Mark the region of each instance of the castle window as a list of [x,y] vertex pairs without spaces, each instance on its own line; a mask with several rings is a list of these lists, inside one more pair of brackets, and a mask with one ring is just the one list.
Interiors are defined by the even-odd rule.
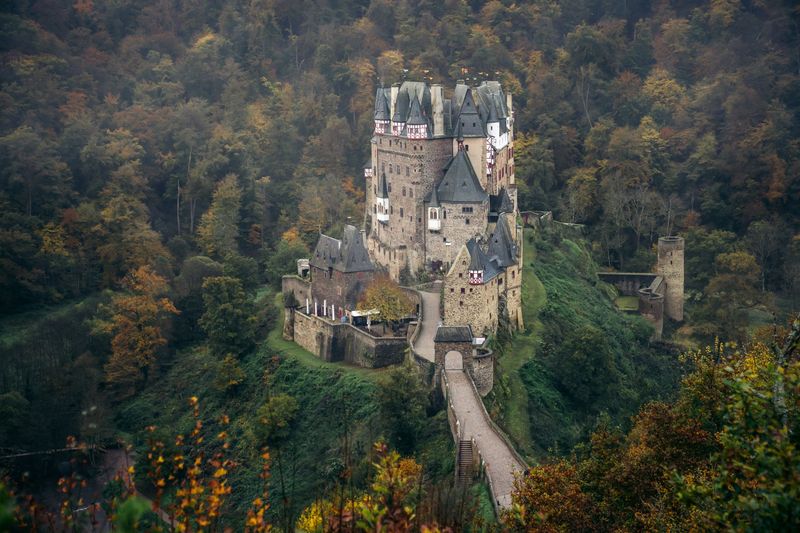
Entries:
[[459,301],[460,308],[461,307],[463,307],[464,303],[463,301]]
[[385,172],[385,162],[381,162],[381,172]]
[[393,173],[393,166],[390,162],[389,167],[389,173]]
[[472,213],[473,211],[473,207],[462,207],[462,213]]
[[390,214],[393,214],[393,206],[390,206]]
[[447,238],[445,237],[443,237],[443,242],[447,243],[445,242],[447,242]]
[[454,288],[451,287],[450,290],[451,294],[452,293],[454,292]]
[[459,273],[459,278],[463,278],[463,273]]
[[402,218],[404,215],[404,210],[401,206],[400,211],[400,217]]
[[410,171],[408,166],[407,165],[405,169],[406,171],[406,176],[409,176],[410,175]]
[[511,275],[512,273],[512,279],[516,278],[515,277],[515,270],[512,270]]
[[465,288],[462,287],[460,290],[461,294],[465,294]]
[[391,192],[392,191],[392,187],[391,183],[387,183],[388,192]]
[[469,145],[465,145],[465,151],[467,151],[468,153],[469,149]]
[[402,189],[402,196],[405,197],[406,195],[406,189],[404,186]]
[[470,224],[470,219],[468,218],[466,219],[465,220],[465,224],[468,225]]

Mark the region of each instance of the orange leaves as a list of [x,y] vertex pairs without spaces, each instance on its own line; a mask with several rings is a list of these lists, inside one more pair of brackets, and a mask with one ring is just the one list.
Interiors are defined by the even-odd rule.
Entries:
[[155,360],[158,349],[166,344],[166,340],[162,335],[160,324],[169,314],[177,314],[178,311],[167,297],[156,298],[168,289],[166,280],[153,271],[150,267],[142,266],[129,273],[122,282],[127,292],[115,295],[110,306],[105,311],[111,316],[98,322],[96,330],[113,335],[111,341],[112,355],[105,368],[107,380],[111,383],[130,386],[140,379],[142,370],[151,365]]

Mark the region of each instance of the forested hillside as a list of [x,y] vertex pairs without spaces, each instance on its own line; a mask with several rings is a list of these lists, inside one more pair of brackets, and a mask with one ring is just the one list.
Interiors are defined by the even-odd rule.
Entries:
[[[254,410],[269,402],[262,367],[282,352],[274,291],[323,230],[337,235],[345,222],[359,225],[364,215],[363,165],[369,154],[375,88],[406,79],[451,84],[497,79],[514,98],[515,165],[520,209],[553,210],[556,219],[584,224],[587,249],[566,241],[530,243],[543,262],[536,273],[548,300],[528,301],[542,321],[511,342],[520,351],[498,375],[519,376],[499,385],[497,408],[528,455],[567,451],[605,410],[618,422],[634,412],[637,403],[670,389],[674,368],[655,357],[641,322],[616,315],[580,265],[586,253],[605,269],[652,271],[656,237],[676,233],[686,238],[686,322],[678,329],[668,325],[667,338],[687,345],[712,344],[715,337],[746,342],[757,324],[778,321],[800,308],[800,7],[788,0],[530,0],[134,0],[96,1],[18,0],[0,5],[0,448],[11,454],[61,447],[70,434],[85,443],[111,445],[122,435],[144,448],[144,426],[156,423],[191,430],[188,390],[161,404],[159,398],[187,386],[206,387],[202,402],[217,417],[228,411],[255,425]],[[342,450],[324,417],[333,415],[330,383],[346,383],[365,404],[354,411],[363,443],[375,436],[364,428],[375,418],[374,383],[326,369],[306,379],[293,355],[275,360],[276,394],[297,395],[330,410],[291,417],[302,430],[285,437],[290,445],[309,446],[311,427],[322,427],[325,450]],[[444,420],[417,397],[412,430],[424,422],[439,444]],[[295,515],[321,486],[298,481],[297,498],[266,513],[277,519],[285,508]],[[588,385],[558,365],[559,358],[574,355],[571,365],[597,364],[596,380]],[[240,429],[236,459],[257,460],[257,443],[269,441]],[[0,465],[16,474],[54,472],[55,459]],[[379,431],[418,459],[430,452],[442,470],[440,456],[381,427]],[[258,493],[255,470],[240,474],[247,498]],[[506,401],[517,393],[539,402],[530,412]],[[547,425],[535,442],[530,424],[535,415]],[[297,407],[284,398],[279,408],[294,415]],[[284,456],[284,466],[313,460]],[[603,346],[602,358],[580,348]],[[236,521],[246,508],[238,499]]]

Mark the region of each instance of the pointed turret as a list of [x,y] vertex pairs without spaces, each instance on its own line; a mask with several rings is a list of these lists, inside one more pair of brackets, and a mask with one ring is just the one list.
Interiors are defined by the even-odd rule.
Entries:
[[379,177],[377,187],[376,186],[375,212],[378,222],[386,224],[389,222],[389,203],[388,188],[385,173],[381,173]]
[[498,275],[499,271],[497,267],[492,263],[480,247],[476,240],[472,238],[465,244],[470,255],[470,263],[468,268],[469,276],[468,284],[475,285],[483,284],[491,280]]
[[374,116],[375,134],[385,134],[389,132],[389,126],[391,117],[390,112],[389,102],[386,95],[386,90],[381,87],[377,89],[375,104]]
[[489,259],[502,268],[510,266],[516,263],[518,252],[517,244],[514,241],[507,217],[501,216],[496,225],[495,230],[489,241],[488,253]]
[[419,139],[428,137],[428,120],[423,115],[421,105],[417,97],[413,96],[411,100],[411,104],[407,124],[407,134],[408,138],[414,138]]
[[428,215],[428,229],[431,231],[441,231],[441,209],[436,188],[434,187],[426,200]]

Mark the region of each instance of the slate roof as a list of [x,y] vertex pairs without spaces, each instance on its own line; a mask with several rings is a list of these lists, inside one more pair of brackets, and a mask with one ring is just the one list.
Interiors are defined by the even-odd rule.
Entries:
[[[443,100],[443,135],[457,137],[485,137],[487,133],[487,122],[499,122],[501,134],[506,132],[509,113],[500,83],[496,81],[483,82],[477,87],[471,87],[460,81],[456,84],[452,98]],[[391,106],[391,89],[379,88],[376,93],[374,119],[379,120],[391,120],[395,122],[413,124],[427,124],[431,126],[432,110],[431,89],[425,82],[405,81],[397,87],[397,96],[393,110]],[[416,114],[414,101],[415,97],[418,101],[420,114]]]
[[483,279],[484,283],[490,281],[500,273],[500,269],[498,265],[491,260],[483,251],[477,241],[473,238],[466,243],[467,249],[470,255],[469,271],[483,271]]
[[376,197],[381,198],[388,199],[388,188],[385,173],[382,172],[379,177]]
[[513,212],[513,203],[506,189],[503,187],[497,195],[490,195],[490,212],[499,213],[509,213]]
[[369,271],[376,270],[370,260],[362,239],[361,232],[352,225],[346,225],[343,232],[343,236],[341,240],[321,234],[313,255],[310,260],[311,266],[325,270],[330,268],[345,273]]
[[495,227],[494,232],[490,238],[487,254],[491,261],[501,268],[505,268],[516,263],[518,252],[518,248],[513,238],[513,234],[509,225],[507,217],[500,217]]
[[467,87],[458,115],[455,120],[455,129],[454,134],[458,137],[486,137],[485,120],[480,115],[472,93],[471,89]]
[[428,124],[428,121],[423,116],[420,103],[417,97],[414,96],[411,101],[411,107],[409,113],[407,124],[412,125],[421,125]]
[[375,104],[374,117],[375,120],[390,120],[391,118],[389,107],[389,101],[386,94],[386,89],[382,87],[377,89]]
[[425,201],[429,207],[440,207],[439,199],[438,197],[437,188],[433,187],[430,193],[426,196]]
[[488,200],[488,195],[483,188],[470,162],[469,158],[463,150],[459,150],[447,165],[445,175],[436,187],[439,201],[446,203],[480,203]]
[[434,342],[472,342],[473,336],[471,327],[467,325],[468,326],[439,326],[434,338]]

